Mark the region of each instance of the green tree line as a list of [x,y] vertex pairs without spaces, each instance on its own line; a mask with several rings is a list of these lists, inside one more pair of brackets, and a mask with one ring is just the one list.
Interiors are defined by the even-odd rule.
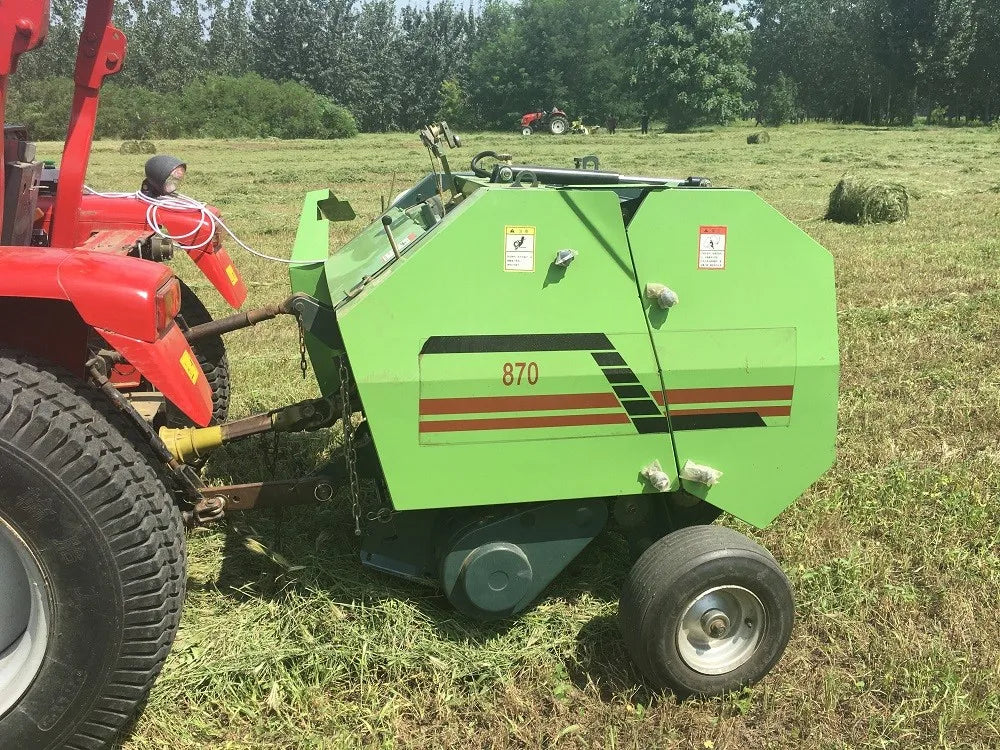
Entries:
[[[350,115],[362,131],[409,130],[440,116],[463,128],[512,129],[523,112],[556,106],[591,124],[613,117],[628,123],[648,114],[674,131],[751,116],[769,125],[805,118],[846,122],[911,124],[917,116],[941,122],[994,121],[1000,107],[1000,2],[996,0],[746,0],[724,3],[700,0],[491,0],[473,9],[445,1],[399,9],[392,0],[119,0],[115,21],[130,39],[126,64],[109,89],[98,130],[105,135],[199,135],[329,137],[351,134]],[[54,106],[66,105],[84,0],[53,0],[50,39],[41,51],[25,56],[14,80],[10,117],[65,128]]]

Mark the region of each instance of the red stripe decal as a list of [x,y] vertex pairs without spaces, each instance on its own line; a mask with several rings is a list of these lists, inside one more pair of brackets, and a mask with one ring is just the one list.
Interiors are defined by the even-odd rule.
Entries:
[[606,414],[578,414],[566,415],[458,420],[421,421],[418,428],[421,433],[484,430],[518,429],[531,428],[578,426],[596,425],[629,424],[630,420],[625,412]]
[[[667,394],[671,405],[694,403],[721,403],[734,402],[790,400],[793,396],[793,385],[785,386],[765,386],[709,388],[668,389]],[[664,404],[663,391],[654,391],[653,396],[657,403]]]
[[460,414],[580,409],[619,408],[619,402],[613,393],[587,393],[577,394],[538,395],[421,399],[419,414],[426,415]]
[[711,408],[699,409],[670,409],[670,416],[721,414],[752,413],[758,413],[761,417],[772,416],[790,416],[791,406],[787,405],[784,406],[758,406]]

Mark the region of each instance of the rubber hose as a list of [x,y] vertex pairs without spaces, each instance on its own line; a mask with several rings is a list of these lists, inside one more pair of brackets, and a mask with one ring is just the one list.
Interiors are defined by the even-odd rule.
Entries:
[[470,166],[473,172],[476,176],[485,178],[490,176],[491,172],[479,167],[478,164],[481,159],[489,157],[499,160],[499,156],[497,152],[491,150],[488,150],[477,153],[471,160]]

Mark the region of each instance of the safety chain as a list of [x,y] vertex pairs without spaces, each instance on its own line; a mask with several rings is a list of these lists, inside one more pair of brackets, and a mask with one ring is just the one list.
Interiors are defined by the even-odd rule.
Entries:
[[352,507],[352,515],[355,525],[355,534],[361,536],[361,504],[360,489],[357,474],[356,461],[357,457],[354,442],[354,428],[352,418],[350,383],[350,373],[347,365],[346,352],[339,355],[340,395],[342,407],[342,413],[343,447]]
[[307,358],[307,353],[305,341],[305,332],[301,316],[300,315],[296,317],[298,330],[300,362],[299,363],[300,370],[302,374],[302,378],[305,379],[307,374],[308,365]]

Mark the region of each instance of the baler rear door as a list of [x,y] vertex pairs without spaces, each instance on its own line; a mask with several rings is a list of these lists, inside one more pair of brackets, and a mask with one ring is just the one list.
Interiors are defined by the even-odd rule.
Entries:
[[679,467],[691,461],[723,472],[715,486],[684,480],[684,489],[757,526],[766,525],[831,465],[834,453],[839,363],[832,259],[828,252],[752,192],[694,188],[657,190],[646,197],[627,229],[641,291],[649,284],[663,284],[676,293],[679,302],[666,310],[644,295],[647,322],[666,388],[654,396],[667,407]]

